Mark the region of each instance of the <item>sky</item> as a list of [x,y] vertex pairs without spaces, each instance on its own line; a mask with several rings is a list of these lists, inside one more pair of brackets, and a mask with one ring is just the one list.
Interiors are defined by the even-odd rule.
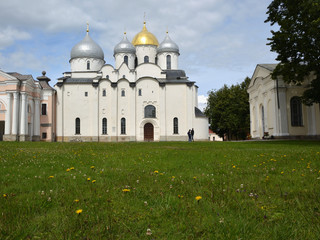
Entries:
[[170,37],[180,48],[179,69],[184,70],[191,81],[195,81],[198,87],[199,101],[200,108],[204,108],[209,91],[219,89],[225,84],[229,86],[242,82],[247,76],[251,77],[257,64],[264,63],[275,63],[276,54],[270,51],[267,38],[271,37],[272,28],[269,23],[265,23],[267,8],[272,0],[164,0],[160,1],[152,0],[48,0],[0,0],[0,69],[5,72],[18,72],[22,74],[32,74],[35,80],[45,70],[52,86],[56,83],[57,79],[70,70],[70,54],[72,47],[85,37],[88,21],[90,30],[89,34],[103,49],[106,63],[114,66],[113,50],[115,45],[121,41],[125,31],[130,42],[136,34],[142,30],[144,18],[147,23],[147,29],[157,37],[159,43],[163,41],[168,30]]

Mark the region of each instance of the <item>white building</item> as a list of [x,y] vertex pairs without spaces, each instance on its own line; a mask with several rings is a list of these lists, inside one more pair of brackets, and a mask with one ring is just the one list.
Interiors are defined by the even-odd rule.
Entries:
[[306,79],[305,83],[301,86],[287,84],[280,78],[273,80],[271,75],[277,64],[258,64],[253,75],[248,89],[250,106],[250,126],[252,138],[262,138],[265,136],[279,138],[320,138],[320,111],[319,104],[314,104],[311,106],[307,106],[301,103],[299,98],[302,94],[311,80],[312,76],[308,79]]
[[121,42],[116,45],[114,49],[115,67],[105,63],[103,49],[90,38],[88,28],[85,38],[72,48],[70,61],[71,71],[64,73],[63,77],[59,78],[55,87],[57,92],[56,110],[57,130],[56,141],[186,141],[188,129],[194,128],[195,133],[194,140],[208,140],[208,120],[198,108],[197,93],[197,87],[194,82],[189,80],[184,71],[178,69],[179,47],[170,38],[168,33],[160,44],[155,36],[146,29],[145,22],[142,31],[137,34],[130,43],[125,33]]

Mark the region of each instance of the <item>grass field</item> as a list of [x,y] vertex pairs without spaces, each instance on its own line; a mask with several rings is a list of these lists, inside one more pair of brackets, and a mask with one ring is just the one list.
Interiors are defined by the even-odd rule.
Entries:
[[320,239],[320,141],[262,141],[260,142],[171,142],[149,143],[32,143],[0,142],[0,239],[240,239]]

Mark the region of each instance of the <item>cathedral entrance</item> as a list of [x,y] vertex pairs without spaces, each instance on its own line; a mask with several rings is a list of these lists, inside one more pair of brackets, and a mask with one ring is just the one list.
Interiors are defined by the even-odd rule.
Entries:
[[154,139],[154,126],[150,123],[146,123],[144,126],[144,141],[153,141]]
[[3,141],[3,138],[5,126],[5,121],[0,121],[0,141]]

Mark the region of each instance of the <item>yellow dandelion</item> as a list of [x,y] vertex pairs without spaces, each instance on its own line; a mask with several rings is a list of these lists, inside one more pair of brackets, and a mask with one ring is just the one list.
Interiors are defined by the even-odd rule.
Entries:
[[93,169],[96,167],[94,166],[89,167],[92,169]]
[[95,183],[96,181],[97,180],[92,180],[92,183]]
[[82,213],[83,210],[81,209],[79,209],[75,211],[78,215]]
[[54,178],[54,176],[49,176],[48,179],[50,179]]
[[180,199],[184,197],[183,195],[178,195],[179,200]]
[[91,181],[91,178],[87,178],[87,181]]
[[157,170],[155,170],[154,173],[158,174],[160,172]]
[[172,179],[176,178],[174,177],[176,176],[172,176]]
[[196,196],[195,198],[198,202],[203,198],[201,196]]
[[7,198],[7,194],[3,194],[3,197],[6,198]]
[[65,170],[68,172],[71,170],[69,168]]
[[236,166],[234,165],[231,167],[236,168]]
[[297,171],[294,169],[292,169],[292,172]]
[[72,167],[71,166],[70,170],[74,170],[76,168]]
[[74,202],[78,203],[79,201],[79,199],[75,199]]
[[284,174],[283,170],[282,172],[281,170],[281,174]]
[[198,178],[194,176],[193,179],[196,180]]
[[130,192],[130,189],[123,189],[122,192]]

